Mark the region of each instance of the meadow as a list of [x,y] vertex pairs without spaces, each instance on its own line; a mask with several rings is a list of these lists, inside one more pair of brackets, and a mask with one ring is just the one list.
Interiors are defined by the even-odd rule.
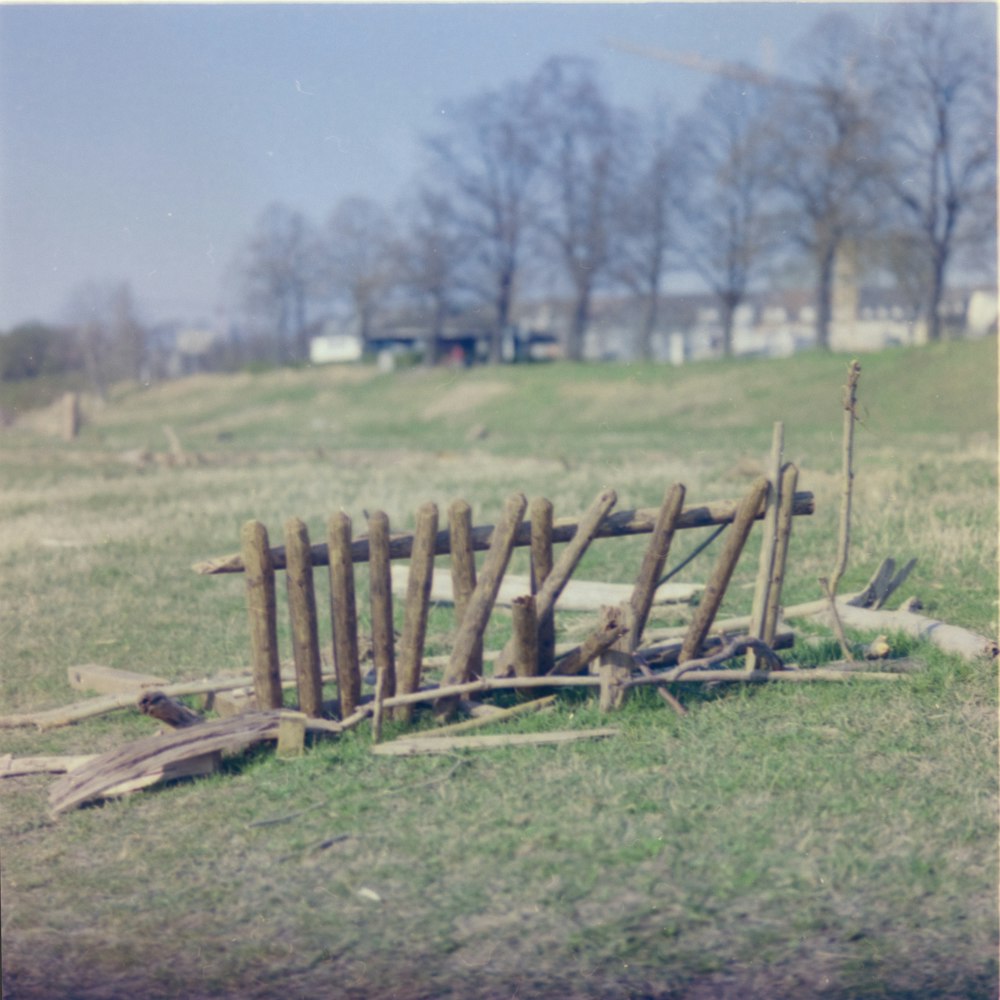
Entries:
[[[46,776],[1,780],[3,991],[8,998],[438,998],[995,997],[997,993],[997,689],[995,664],[966,662],[901,636],[889,636],[895,652],[919,657],[927,666],[901,684],[778,685],[677,693],[690,712],[679,718],[651,694],[633,697],[613,720],[622,734],[598,743],[414,759],[372,757],[368,727],[313,745],[295,762],[262,750],[226,762],[222,773],[49,818]],[[492,523],[511,491],[550,498],[557,517],[581,513],[601,489],[615,488],[620,508],[658,506],[670,483],[684,482],[689,502],[739,497],[765,466],[774,420],[784,420],[786,453],[817,500],[815,515],[795,519],[785,601],[815,600],[836,559],[845,357],[806,354],[780,361],[742,359],[677,369],[651,365],[548,365],[379,373],[369,367],[281,370],[117,387],[106,405],[87,400],[82,435],[68,443],[51,433],[51,414],[31,413],[0,434],[0,713],[57,707],[80,697],[66,683],[67,666],[94,662],[180,681],[247,667],[249,644],[242,576],[196,576],[192,563],[238,550],[241,523],[258,517],[279,541],[286,518],[300,516],[319,540],[328,515],[343,508],[362,532],[366,511],[385,509],[395,531],[411,527],[420,503],[468,499],[477,524]],[[862,356],[852,546],[841,593],[860,589],[885,556],[919,561],[899,598],[918,595],[928,616],[997,636],[997,356],[993,338]],[[59,730],[0,730],[0,754],[101,752],[156,728],[136,712],[120,712]],[[594,542],[577,576],[629,583],[639,567],[645,538]],[[505,733],[604,725],[593,697],[565,693],[550,712],[505,723]],[[720,614],[749,611],[759,532],[753,532]],[[427,652],[447,652],[453,611],[434,608]],[[835,642],[816,626],[819,641],[794,652],[804,666],[840,656]],[[718,544],[692,562],[678,579],[705,581]],[[705,536],[700,529],[679,534],[667,565],[674,565]],[[509,617],[498,612],[486,639],[492,649],[509,634]],[[169,426],[192,461],[168,465]],[[580,635],[586,619],[560,615],[561,635]],[[684,610],[666,608],[656,624],[683,620]],[[358,570],[363,626],[367,575]]]

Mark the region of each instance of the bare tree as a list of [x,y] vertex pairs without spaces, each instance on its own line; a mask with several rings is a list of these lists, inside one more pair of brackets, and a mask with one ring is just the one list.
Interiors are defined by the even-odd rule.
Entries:
[[768,188],[769,166],[762,136],[770,92],[722,78],[710,85],[703,95],[697,112],[683,122],[678,142],[684,158],[683,211],[686,225],[682,242],[686,260],[713,291],[722,306],[723,352],[731,355],[734,314],[746,297],[753,279],[760,274],[774,245],[773,221],[768,212]]
[[69,311],[89,379],[102,399],[107,398],[109,388],[116,381],[124,379],[141,379],[147,359],[147,333],[139,319],[130,284],[126,282],[104,284],[88,281],[71,295]]
[[610,268],[614,278],[626,286],[641,304],[637,351],[640,358],[648,361],[653,357],[652,344],[664,278],[670,262],[670,250],[676,235],[680,182],[677,151],[664,106],[656,106],[646,120],[636,120],[624,129],[627,144],[624,148],[630,170],[624,184],[615,191],[614,224],[611,228],[612,254]]
[[820,19],[802,41],[799,51],[809,66],[811,81],[797,88],[782,86],[778,89],[768,137],[772,184],[784,199],[783,228],[790,242],[811,254],[816,271],[816,345],[829,348],[836,257],[853,241],[862,239],[877,226],[880,209],[874,184],[883,168],[876,154],[879,148],[876,124],[870,112],[870,95],[865,92],[856,70],[865,60],[865,41],[852,17],[845,14],[832,14]]
[[547,194],[540,217],[542,229],[559,256],[573,292],[573,306],[565,353],[570,360],[582,360],[584,336],[589,322],[593,293],[608,272],[612,216],[616,187],[621,180],[618,150],[624,121],[603,96],[592,62],[574,57],[556,57],[543,64],[530,83],[535,130],[541,142],[541,154]]
[[396,279],[395,258],[396,233],[392,220],[384,208],[370,198],[350,197],[341,201],[329,216],[324,233],[324,286],[329,293],[347,300],[358,323],[359,334],[364,345],[371,339],[376,312],[389,296]]
[[445,130],[425,140],[431,156],[431,168],[451,200],[456,214],[468,234],[469,246],[465,279],[471,289],[493,309],[493,326],[490,342],[490,361],[495,363],[501,361],[503,337],[509,326],[530,224],[536,206],[535,195],[539,164],[536,144],[530,129],[530,94],[524,86],[515,82],[502,89],[488,91],[447,110]]
[[871,64],[879,105],[885,109],[884,139],[892,165],[883,182],[899,210],[903,231],[897,235],[897,244],[921,250],[920,271],[926,275],[924,302],[930,340],[941,338],[940,305],[956,247],[963,242],[988,248],[996,233],[996,57],[995,20],[992,8],[944,3],[902,5],[889,21],[878,59]]
[[260,216],[238,264],[244,287],[244,299],[250,312],[264,319],[276,334],[277,360],[306,360],[309,354],[308,303],[315,295],[319,261],[319,245],[315,230],[303,214],[280,203],[272,203]]
[[430,328],[424,358],[426,364],[433,365],[439,360],[441,339],[444,333],[446,320],[455,306],[461,290],[461,271],[469,250],[468,232],[462,225],[449,198],[444,194],[425,185],[420,188],[408,209],[408,228],[398,247],[400,278],[404,286],[428,312]]

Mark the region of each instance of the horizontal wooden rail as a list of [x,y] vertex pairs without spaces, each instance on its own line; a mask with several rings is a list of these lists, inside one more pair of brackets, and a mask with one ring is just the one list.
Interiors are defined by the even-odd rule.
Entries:
[[[610,514],[603,519],[595,538],[608,538],[653,533],[659,508],[639,508]],[[683,508],[674,528],[687,529],[732,523],[739,504],[739,500],[721,500]],[[245,569],[241,555],[234,554],[197,563],[192,567],[195,572],[204,575],[243,573]],[[413,533],[392,534],[389,545],[389,559],[410,558],[413,546]],[[555,519],[552,528],[552,542],[557,543],[566,542],[573,538],[578,526],[577,518]],[[486,525],[472,528],[471,540],[473,551],[483,551],[489,548],[494,526]],[[797,516],[814,514],[814,497],[812,491],[795,492],[793,514]],[[363,534],[353,541],[351,549],[352,560],[356,563],[368,562],[370,553],[368,537]],[[324,566],[329,564],[328,548],[324,542],[310,546],[311,565]],[[531,545],[531,522],[524,520],[517,530],[514,545],[519,547]],[[450,531],[442,528],[436,535],[435,556],[450,553]],[[271,548],[271,560],[275,570],[286,569],[285,546]],[[764,508],[762,503],[755,519],[764,518]]]

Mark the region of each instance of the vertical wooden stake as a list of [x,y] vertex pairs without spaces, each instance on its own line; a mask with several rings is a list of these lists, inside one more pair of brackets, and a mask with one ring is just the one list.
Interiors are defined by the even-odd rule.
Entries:
[[331,516],[328,522],[328,539],[331,617],[333,628],[333,650],[335,670],[337,675],[341,717],[345,718],[354,713],[360,700],[361,684],[358,650],[357,621],[353,563],[351,554],[352,526],[350,517],[342,511]]
[[682,509],[686,491],[684,486],[678,483],[669,488],[664,496],[653,532],[642,563],[630,601],[631,614],[629,640],[629,651],[637,649],[648,617],[670,548],[677,520]]
[[271,557],[267,530],[261,522],[252,520],[245,523],[241,531],[241,553],[245,569],[247,600],[251,641],[251,652],[255,694],[259,708],[264,711],[282,707],[282,693],[277,631],[275,576]]
[[383,702],[385,695],[387,676],[385,668],[376,670],[376,678],[372,720],[372,742],[376,744],[381,741],[383,717]]
[[394,625],[389,546],[389,519],[383,511],[374,511],[369,518],[369,560],[373,663],[377,677],[382,676],[384,680],[384,697],[392,697],[396,692],[396,680],[394,642]]
[[519,677],[532,677],[538,674],[538,624],[534,595],[523,595],[515,598],[512,603],[514,666],[515,675]]
[[849,555],[851,515],[854,473],[853,469],[854,425],[857,418],[857,391],[861,370],[860,363],[855,359],[848,365],[848,380],[843,393],[843,428],[842,473],[843,479],[838,541],[837,561],[829,582],[829,590],[835,599],[840,581],[847,566]]
[[[752,638],[763,638],[764,624],[769,599],[777,538],[777,528],[780,503],[781,477],[783,449],[783,423],[779,421],[774,424],[768,473],[769,483],[766,500],[760,555],[751,613],[751,621],[748,633]],[[746,653],[745,664],[748,670],[756,669],[759,660],[753,649]]]
[[508,497],[502,514],[493,530],[490,546],[473,592],[455,638],[451,655],[442,682],[442,686],[455,685],[459,678],[467,675],[468,665],[477,641],[481,640],[487,624],[527,505],[527,501],[523,494],[516,493]]
[[[414,693],[419,687],[433,573],[438,519],[438,507],[429,501],[418,510],[411,560],[398,665],[397,695]],[[400,705],[395,708],[394,716],[397,721],[406,722],[412,718],[413,705]]]
[[283,758],[292,758],[301,756],[304,751],[304,746],[307,716],[303,712],[287,711],[282,711],[279,718],[279,724],[276,756]]
[[[463,498],[453,501],[449,509],[449,531],[452,579],[456,628],[461,624],[476,586],[476,566],[472,538],[472,508]],[[483,638],[479,636],[473,647],[469,660],[462,677],[458,679],[458,683],[463,683],[483,674]]]
[[720,553],[711,577],[706,586],[684,639],[678,662],[682,663],[699,655],[699,651],[718,610],[755,518],[764,501],[768,487],[767,477],[760,477],[752,485],[749,491],[737,508],[726,544]]
[[285,525],[286,562],[286,580],[299,708],[308,717],[318,718],[322,713],[322,674],[313,573],[310,555],[310,541],[307,526],[298,518],[290,518]]
[[[529,511],[531,530],[530,552],[531,556],[531,585],[533,594],[537,594],[553,568],[553,545],[552,541],[553,505],[547,498],[539,497],[532,501]],[[550,608],[545,614],[538,617],[537,632],[537,648],[538,672],[545,675],[552,671],[555,660],[555,619],[554,608]]]
[[796,489],[798,470],[794,464],[788,463],[782,468],[777,534],[771,582],[765,614],[763,632],[761,637],[769,646],[773,644],[777,628],[777,622],[780,612],[781,598],[793,521],[794,495]]

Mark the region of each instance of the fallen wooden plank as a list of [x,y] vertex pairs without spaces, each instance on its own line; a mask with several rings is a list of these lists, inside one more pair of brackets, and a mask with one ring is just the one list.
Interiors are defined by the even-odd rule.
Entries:
[[590,730],[483,736],[444,736],[434,739],[423,739],[405,738],[373,746],[372,752],[379,755],[404,756],[423,754],[449,753],[464,749],[496,749],[512,747],[554,745],[583,740],[607,738],[618,734],[620,730],[616,728],[601,728]]
[[[609,583],[571,579],[566,584],[557,601],[558,609],[568,611],[588,611],[597,610],[606,605],[617,605],[630,599],[634,588],[632,584]],[[704,590],[703,585],[667,582],[656,589],[653,605],[662,605],[691,602]],[[496,604],[510,607],[515,599],[531,593],[530,577],[509,574],[504,577],[499,590]],[[455,601],[450,573],[440,570],[433,575],[430,599],[437,603],[450,604]],[[396,564],[391,568],[393,592],[400,595],[406,593],[408,578],[408,565]]]
[[[148,737],[131,742],[97,757],[59,779],[50,789],[49,802],[54,814],[94,801],[193,773],[204,773],[210,757],[222,752],[237,753],[256,743],[277,739],[282,716],[281,710],[241,715],[233,718],[208,721],[164,735]],[[341,731],[339,724],[318,719],[307,719],[306,729],[310,731],[337,733]]]
[[107,694],[130,693],[135,694],[145,688],[162,686],[170,683],[165,679],[146,674],[120,669],[98,664],[73,665],[67,669],[68,680],[71,687],[77,690],[93,691],[97,694]]
[[0,758],[0,778],[13,777],[34,774],[54,774],[71,772],[86,763],[96,758],[96,754],[46,756],[37,756],[15,757],[9,753]]

